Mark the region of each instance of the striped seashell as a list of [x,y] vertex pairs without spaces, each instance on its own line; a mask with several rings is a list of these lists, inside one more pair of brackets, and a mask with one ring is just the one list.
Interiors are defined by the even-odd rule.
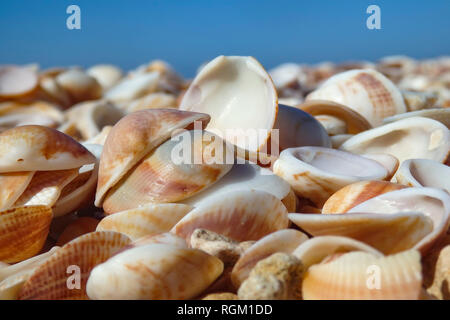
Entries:
[[59,236],[56,243],[57,246],[62,246],[78,237],[88,233],[96,231],[97,225],[99,224],[99,220],[91,217],[80,217],[66,226],[66,227],[63,231]]
[[[99,231],[83,235],[71,241],[56,251],[56,253],[38,267],[24,284],[19,293],[19,299],[24,300],[31,300],[40,299],[51,300],[56,299],[60,300],[65,299],[87,299],[86,288],[86,283],[90,274],[92,269],[97,265],[105,261],[122,248],[130,243],[130,239],[126,236],[122,234],[110,231]],[[75,289],[76,283],[71,282],[70,275],[74,273],[81,277],[79,289],[75,290],[68,288],[73,286]]]

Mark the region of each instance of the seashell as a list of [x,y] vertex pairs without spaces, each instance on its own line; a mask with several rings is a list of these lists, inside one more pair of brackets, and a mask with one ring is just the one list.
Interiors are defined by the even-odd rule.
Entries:
[[438,189],[421,187],[422,188],[407,188],[382,194],[366,201],[352,208],[347,212],[372,212],[388,214],[412,211],[421,212],[432,220],[433,224],[433,230],[418,243],[414,247],[424,253],[436,242],[444,236],[450,225],[450,196],[447,192]]
[[86,73],[90,76],[96,79],[99,84],[100,84],[104,91],[112,87],[120,81],[123,76],[123,74],[121,70],[115,66],[111,65],[99,64],[101,65],[95,65],[86,70]]
[[44,171],[39,171],[34,174],[32,179],[25,190],[15,202],[14,206],[45,205],[52,207],[56,202],[65,186],[75,179],[78,174],[78,169],[70,169],[68,170]]
[[399,252],[413,248],[433,230],[433,223],[430,218],[421,213],[405,212],[393,214],[359,213],[356,212],[337,215],[327,214],[289,214],[289,219],[300,228],[313,236],[328,236],[328,235],[348,237],[365,243],[386,254],[390,254]]
[[45,74],[40,76],[39,83],[39,92],[43,99],[51,102],[61,106],[61,107],[66,108],[70,107],[73,103],[71,98],[68,93],[61,87],[55,79],[56,75],[47,75]]
[[445,125],[450,130],[450,109],[446,108],[434,108],[432,109],[427,109],[408,112],[400,114],[383,119],[383,124],[391,123],[400,120],[413,117],[422,117],[432,119],[440,122]]
[[322,214],[344,213],[359,204],[376,196],[389,192],[405,188],[405,186],[384,181],[360,181],[348,185],[340,189],[327,199],[322,209]]
[[10,208],[27,188],[27,187],[31,181],[35,171],[29,171],[27,172],[20,172],[0,173],[0,186],[1,184],[0,193],[0,210],[4,210]]
[[132,77],[128,77],[124,78],[119,82],[108,90],[104,95],[106,99],[117,103],[129,101],[142,97],[147,94],[156,91],[160,75],[158,72],[149,72],[147,73],[139,74]]
[[402,55],[395,55],[391,56],[388,56],[381,59],[377,65],[377,70],[383,73],[387,76],[392,79],[399,79],[404,75],[412,73],[417,67],[417,62],[413,59],[409,57]]
[[315,147],[299,147],[284,150],[280,155],[279,159],[275,162],[273,170],[275,174],[286,180],[294,190],[298,196],[309,199],[320,208],[328,198],[335,192],[344,186],[360,180],[366,180],[383,179],[387,177],[388,172],[382,165],[375,161],[349,153],[327,148]]
[[168,203],[166,204],[150,204],[133,209],[122,211],[106,217],[98,224],[97,231],[104,231],[109,230],[119,232],[125,234],[133,240],[150,235],[154,235],[170,231],[171,228],[193,208],[187,205],[181,204]]
[[59,87],[66,91],[71,99],[72,102],[74,103],[87,100],[92,100],[99,99],[102,94],[102,88],[95,78],[82,71],[78,69],[69,69],[57,75],[55,79]]
[[259,240],[244,252],[234,266],[231,275],[232,282],[236,288],[239,288],[242,282],[249,276],[250,272],[257,263],[277,252],[291,253],[302,243],[309,238],[303,233],[299,231],[291,229],[283,229],[270,234],[264,237]]
[[388,176],[387,174],[386,180],[390,180],[396,172],[399,166],[399,160],[395,157],[389,154],[383,154],[371,153],[369,154],[364,154],[363,156],[372,160],[374,160],[381,164],[388,172]]
[[124,102],[118,105],[122,108],[121,109],[125,110],[129,113],[137,111],[146,109],[159,108],[176,108],[177,106],[176,98],[174,95],[162,92],[154,92],[146,95],[140,98],[138,98],[129,102]]
[[[108,214],[133,208],[150,203],[156,203],[177,202],[190,197],[201,191],[218,180],[231,169],[234,157],[234,152],[220,137],[208,132],[199,130],[191,130],[183,133],[163,143],[126,174],[122,180],[110,189],[103,203],[104,211]],[[183,150],[183,156],[180,155],[180,150]]]
[[185,239],[189,239],[193,231],[200,228],[209,230],[225,236],[237,241],[257,240],[270,233],[288,227],[287,210],[279,199],[272,195],[263,191],[251,190],[238,190],[220,194],[214,195],[206,199],[198,206],[181,219],[170,231]]
[[[92,269],[97,265],[105,261],[119,250],[130,243],[130,239],[126,236],[122,234],[110,231],[103,231],[101,232],[94,232],[83,235],[69,242],[59,249],[47,260],[36,269],[22,287],[19,293],[19,299],[24,300],[39,300],[68,299],[72,300],[77,299],[87,299],[86,290],[86,283]],[[78,269],[74,267],[78,267],[80,278],[80,289],[74,290],[68,289],[75,286],[70,277]]]
[[342,104],[354,110],[366,118],[372,126],[376,126],[381,124],[383,118],[397,114],[406,112],[406,107],[400,90],[387,78],[380,73],[374,70],[351,70],[334,75],[328,79],[317,89],[308,95],[306,101],[315,100],[327,100]]
[[52,212],[50,207],[46,206],[30,206],[28,207],[20,207],[14,208],[0,212],[0,261],[8,263],[13,263],[25,260],[33,256],[39,252],[43,246],[48,234],[50,223],[52,219]]
[[86,164],[95,162],[95,157],[84,147],[68,136],[54,129],[41,126],[34,126],[30,125],[13,128],[0,133],[0,172],[36,171],[59,170],[78,168]]
[[13,98],[25,95],[29,93],[35,89],[38,83],[38,79],[35,71],[31,70],[30,68],[24,67],[15,66],[9,65],[11,66],[0,66],[0,98]]
[[293,189],[291,187],[290,190],[286,197],[285,197],[282,199],[281,200],[283,204],[286,208],[288,212],[288,213],[295,212],[297,207],[298,199]]
[[183,129],[193,125],[195,121],[202,122],[204,126],[209,120],[209,116],[204,114],[180,111],[175,109],[152,109],[139,111],[128,115],[121,119],[111,130],[106,140],[100,161],[99,174],[95,204],[98,208],[102,205],[103,199],[109,189],[119,182],[122,177],[145,156],[162,143],[170,138],[172,133],[178,129]]
[[103,146],[105,144],[106,140],[106,139],[112,128],[112,126],[104,126],[100,133],[97,135],[83,142],[84,145],[89,144],[94,144]]
[[435,267],[434,279],[432,285],[426,291],[439,299],[449,300],[450,278],[450,244],[440,250]]
[[405,185],[415,187],[430,187],[443,189],[450,193],[450,168],[448,166],[432,160],[422,159],[411,159],[404,161],[396,173],[394,178],[396,182]]
[[[205,130],[212,131],[224,139],[242,149],[257,153],[269,138],[277,116],[277,93],[270,77],[258,61],[252,57],[234,56],[219,56],[207,64],[197,75],[184,95],[179,108],[183,110],[202,112],[209,114],[212,118]],[[255,131],[259,132],[255,135]]]
[[339,149],[342,144],[349,139],[355,135],[349,134],[337,134],[339,135],[330,136],[330,140],[332,145],[332,148],[337,149]]
[[418,299],[421,291],[422,278],[421,273],[420,254],[415,250],[411,250],[385,257],[379,257],[366,252],[351,252],[337,257],[328,262],[324,262],[311,266],[304,275],[302,286],[303,299],[308,300],[342,300],[346,299],[371,300],[379,299],[386,300],[405,300]]
[[355,134],[371,129],[372,125],[360,114],[352,109],[341,104],[330,101],[324,100],[318,100],[314,99],[305,102],[297,106],[296,107],[316,117],[323,116],[329,116],[339,120],[345,123],[346,131],[341,133]]
[[304,77],[304,72],[303,67],[299,65],[294,63],[285,63],[280,65],[273,69],[269,70],[269,73],[273,82],[275,86],[278,90],[288,87],[294,87],[294,88],[299,86],[299,78]]
[[236,294],[228,292],[222,292],[220,293],[214,293],[208,294],[201,299],[203,300],[239,300],[238,296]]
[[[434,160],[440,162],[445,162],[448,156],[450,148],[450,135],[449,131],[444,125],[437,121],[431,119],[420,117],[412,117],[381,126],[358,134],[354,136],[341,145],[340,149],[351,152],[360,154],[377,153],[386,153],[395,156],[401,163],[405,160],[413,158],[421,158]],[[410,147],[414,144],[414,148]]]
[[210,187],[195,195],[182,201],[184,203],[196,207],[200,206],[202,202],[210,197],[214,197],[220,194],[225,194],[231,191],[240,190],[259,190],[269,193],[283,201],[291,197],[289,194],[291,189],[288,183],[276,175],[270,170],[246,161],[243,163],[236,163],[228,173]]
[[57,246],[62,246],[78,237],[88,233],[96,231],[96,228],[99,223],[99,220],[89,217],[80,217],[68,225],[64,230],[59,236],[56,243]]
[[346,134],[347,132],[347,127],[345,122],[336,117],[327,115],[319,115],[314,117],[318,120],[325,129],[330,136],[335,135],[342,134]]
[[364,243],[347,237],[337,236],[317,236],[309,239],[301,243],[291,254],[299,258],[306,271],[311,266],[319,263],[329,256],[334,254],[358,251],[369,253],[377,257],[382,257],[383,255],[380,251]]
[[21,287],[38,266],[47,260],[51,256],[60,248],[58,247],[54,247],[46,252],[23,261],[2,269],[0,271],[0,300],[14,300],[18,299],[18,295]]
[[83,140],[88,140],[98,135],[104,126],[113,125],[123,117],[124,113],[111,103],[104,100],[99,100],[97,101],[82,102],[71,107],[67,112],[67,118],[69,122],[74,123],[75,126]]
[[[426,109],[432,109],[435,105],[439,96],[433,92],[421,92],[406,90],[402,90],[402,95],[403,95],[408,112],[407,113],[419,110]],[[403,79],[399,84],[399,87],[402,87],[403,83]],[[387,119],[392,117],[388,117],[383,120],[383,123]],[[434,120],[439,120],[438,118]]]
[[152,300],[167,299],[191,299],[203,292],[223,271],[223,263],[217,258],[209,255],[200,250],[183,248],[175,246],[162,244],[149,244],[126,250],[116,255],[104,263],[99,265],[92,270],[87,283],[87,292],[90,299],[148,299]]
[[166,233],[162,233],[154,235],[150,235],[144,236],[138,239],[133,241],[130,245],[123,249],[124,250],[135,247],[140,246],[151,244],[164,244],[184,248],[188,248],[186,241],[182,238],[175,235],[169,232],[164,232]]

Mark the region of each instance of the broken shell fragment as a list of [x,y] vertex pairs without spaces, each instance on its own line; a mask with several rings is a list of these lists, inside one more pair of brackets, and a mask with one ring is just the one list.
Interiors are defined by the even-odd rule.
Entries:
[[239,288],[242,283],[249,275],[251,271],[258,262],[268,257],[277,252],[282,252],[290,254],[302,243],[309,238],[303,233],[299,231],[291,229],[283,229],[270,234],[262,238],[247,249],[238,260],[234,266],[231,274],[231,278],[233,283],[236,288]]
[[426,159],[411,159],[404,161],[394,176],[396,182],[407,186],[418,187],[430,187],[443,189],[450,193],[450,167],[435,161]]
[[335,192],[344,186],[357,181],[366,180],[381,180],[386,178],[388,174],[387,170],[383,166],[377,162],[357,155],[332,149],[317,147],[299,147],[284,150],[280,155],[279,159],[275,162],[273,170],[275,174],[286,180],[291,186],[299,197],[307,198],[314,202],[317,206],[321,207],[328,198]]
[[318,100],[329,100],[346,106],[354,110],[363,116],[374,126],[381,124],[383,118],[407,111],[402,94],[398,88],[387,78],[377,71],[365,69],[367,70],[351,70],[334,75],[327,80],[317,89],[307,96],[307,101]]
[[[277,100],[277,93],[270,77],[258,61],[252,57],[234,56],[219,56],[207,64],[197,75],[184,95],[179,108],[183,110],[202,112],[209,114],[212,118],[205,130],[212,131],[231,143],[242,149],[257,153],[269,138],[277,116],[278,105]],[[257,135],[253,134],[255,130],[259,131]]]
[[251,190],[238,190],[209,197],[198,206],[191,211],[172,228],[171,232],[188,240],[194,230],[200,228],[209,230],[225,236],[237,241],[257,240],[270,233],[288,227],[287,210],[279,199],[272,195],[263,191]]
[[109,230],[119,232],[127,235],[133,240],[146,236],[154,235],[170,231],[171,228],[193,208],[183,204],[167,203],[165,204],[149,204],[132,209],[115,213],[104,218],[97,226],[97,231],[102,231]]
[[[119,250],[130,243],[130,239],[126,236],[122,234],[110,231],[99,231],[83,235],[69,242],[59,249],[47,260],[36,268],[32,274],[22,287],[19,294],[19,299],[24,300],[83,299],[87,299],[86,290],[86,283],[90,274],[92,269],[97,265],[105,261]],[[76,284],[74,278],[70,278],[70,274],[74,275],[74,271],[80,278],[80,289],[74,290]]]
[[22,261],[31,257],[38,253],[42,248],[48,235],[52,214],[51,208],[47,206],[30,206],[26,207],[18,207],[0,212],[0,261],[8,263],[13,263]]
[[413,248],[433,230],[433,223],[430,218],[421,213],[406,212],[393,214],[361,213],[356,212],[337,215],[327,214],[289,214],[289,219],[295,224],[303,230],[314,236],[326,236],[331,235],[348,237],[365,243],[386,254],[390,254],[399,252]]
[[223,272],[223,263],[217,258],[209,255],[200,250],[183,248],[164,244],[149,244],[129,249],[116,255],[93,269],[87,283],[87,293],[90,299],[106,299],[110,300],[121,299],[147,299],[151,300],[168,299],[190,299],[196,297],[210,285]]
[[[359,154],[380,153],[391,154],[397,158],[401,163],[405,160],[415,158],[429,159],[444,163],[447,159],[449,155],[450,145],[450,133],[446,126],[438,121],[421,117],[412,117],[393,122],[358,134],[354,136],[342,144],[339,149]],[[414,148],[410,147],[414,144]]]
[[422,280],[420,258],[419,252],[415,250],[409,250],[390,256],[380,257],[364,252],[352,252],[341,255],[311,266],[304,274],[302,286],[302,292],[304,300],[344,300],[348,299],[373,300],[415,300],[419,298]]

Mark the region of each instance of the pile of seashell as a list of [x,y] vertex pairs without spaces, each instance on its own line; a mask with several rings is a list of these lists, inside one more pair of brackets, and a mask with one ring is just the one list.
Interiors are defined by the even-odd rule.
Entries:
[[[387,57],[375,64],[363,62],[336,65],[328,62],[315,66],[284,64],[268,72],[253,57],[219,56],[203,66],[193,81],[185,81],[166,62],[154,61],[126,74],[113,65],[96,65],[86,70],[76,67],[39,70],[38,65],[0,66],[0,299],[420,299],[450,299],[450,57],[419,61],[404,57]],[[176,157],[182,151],[184,162]]]

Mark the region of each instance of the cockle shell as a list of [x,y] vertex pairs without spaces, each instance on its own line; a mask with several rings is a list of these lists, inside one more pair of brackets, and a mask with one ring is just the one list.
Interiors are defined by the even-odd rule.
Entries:
[[426,236],[430,234],[433,229],[433,223],[430,218],[421,213],[406,212],[393,214],[363,213],[355,212],[337,215],[325,214],[289,214],[289,219],[303,230],[314,236],[325,236],[329,235],[349,237],[368,244],[386,254],[390,254],[413,248],[416,245]]
[[383,118],[407,111],[401,92],[392,82],[380,73],[374,70],[351,70],[334,75],[328,79],[317,89],[307,96],[307,101],[314,100],[327,100],[342,104],[354,110],[363,116],[374,126],[381,124]]
[[217,258],[196,249],[190,249],[164,244],[149,244],[126,250],[116,255],[93,269],[87,283],[87,294],[92,299],[148,299],[152,300],[163,299],[190,299],[195,297],[207,288],[223,271],[223,263]]
[[100,161],[99,174],[95,204],[98,208],[102,205],[103,199],[109,189],[119,182],[124,175],[145,156],[162,143],[170,138],[174,130],[187,128],[193,125],[196,120],[206,125],[209,120],[209,116],[205,114],[182,111],[174,109],[150,109],[135,112],[124,117],[111,129],[104,146]]
[[372,125],[359,113],[341,104],[330,101],[324,100],[318,100],[314,99],[305,102],[297,106],[296,107],[316,117],[323,116],[330,116],[334,118],[344,122],[346,131],[341,133],[355,134],[359,133],[363,131],[371,129]]
[[336,192],[327,199],[322,209],[322,213],[326,214],[345,213],[355,206],[376,196],[389,192],[402,189],[406,187],[402,185],[383,181],[359,181],[346,186]]
[[238,190],[220,194],[214,195],[204,200],[201,204],[191,211],[174,226],[170,231],[188,240],[194,230],[200,228],[209,230],[225,236],[237,241],[257,240],[270,233],[288,227],[287,210],[279,199],[272,195],[263,191],[251,190]]
[[347,212],[370,212],[388,214],[413,211],[417,212],[421,212],[432,220],[433,224],[433,230],[414,246],[424,254],[436,241],[438,241],[444,236],[450,225],[450,195],[445,191],[439,189],[420,187],[418,188],[408,188],[390,192],[372,198],[352,208]]
[[389,117],[385,118],[383,121],[384,124],[391,123],[403,119],[414,117],[423,117],[432,119],[440,122],[445,125],[450,130],[450,108],[435,108],[433,109],[428,109],[409,112],[404,113]]
[[94,77],[88,75],[88,74],[81,70],[73,68],[74,69],[69,69],[57,75],[55,79],[59,87],[63,89],[67,92],[73,103],[88,100],[92,100],[99,99],[102,94],[102,88],[101,86]]
[[371,300],[380,299],[385,300],[398,299],[403,300],[418,299],[421,291],[422,278],[421,273],[420,254],[415,250],[411,250],[385,257],[378,257],[372,254],[364,252],[352,252],[341,255],[310,267],[303,276],[302,292],[304,300],[329,299],[335,300],[352,299],[366,299]]
[[57,246],[62,246],[80,236],[88,233],[96,231],[96,228],[100,221],[91,217],[80,217],[68,225],[64,230],[59,236],[56,243]]
[[298,245],[307,240],[308,238],[305,234],[299,231],[291,229],[283,229],[270,234],[260,239],[246,250],[241,256],[234,266],[231,274],[231,278],[235,287],[239,288],[240,284],[246,279],[257,262],[268,257],[274,253],[279,252],[291,253],[296,249]]
[[141,237],[158,234],[170,231],[170,229],[192,209],[192,207],[187,205],[181,204],[167,203],[165,204],[149,204],[137,208],[119,212],[108,216],[101,220],[97,227],[97,231],[102,231],[109,230],[119,232],[125,234],[130,237],[130,239],[135,240]]
[[31,257],[38,253],[43,246],[48,234],[51,220],[52,220],[52,212],[50,207],[46,206],[29,206],[27,207],[18,207],[0,212],[0,261],[11,263],[22,261]]
[[246,161],[243,163],[236,163],[228,173],[210,187],[195,195],[182,201],[182,203],[188,204],[195,207],[200,206],[202,202],[210,197],[236,190],[260,190],[271,194],[281,200],[282,200],[289,196],[290,190],[289,184],[281,178],[276,175],[268,169],[264,168],[252,163]]
[[120,81],[123,76],[122,71],[118,67],[111,65],[99,64],[101,65],[95,65],[86,70],[86,73],[92,77],[94,77],[97,81],[102,87],[104,92],[105,91],[110,88]]
[[[276,119],[278,106],[276,90],[270,77],[258,61],[252,57],[234,56],[219,56],[207,64],[197,75],[184,95],[179,108],[183,110],[202,112],[209,114],[212,118],[205,130],[211,130],[223,138],[242,149],[257,152],[268,140]],[[257,131],[257,135],[252,134]]]
[[[19,294],[19,299],[23,300],[36,299],[40,300],[43,299],[49,300],[58,299],[87,299],[86,290],[86,283],[92,269],[97,265],[105,261],[119,250],[130,243],[130,239],[126,236],[122,234],[110,231],[99,231],[83,235],[69,242],[59,249],[47,260],[37,268],[22,287]],[[71,276],[77,275],[81,277],[80,282],[80,289],[70,289],[68,286],[75,285],[71,280]]]
[[35,89],[38,83],[38,79],[35,71],[29,68],[25,67],[14,66],[0,66],[0,98],[11,98],[25,95],[25,94],[29,93]]
[[398,183],[409,186],[416,187],[430,187],[443,189],[450,193],[450,167],[448,166],[432,160],[422,159],[411,159],[404,161],[396,173],[394,179]]
[[104,100],[99,100],[95,101],[82,102],[73,106],[66,112],[67,120],[71,123],[73,123],[84,141],[92,138],[99,134],[103,128],[108,125],[113,125],[124,116],[124,112],[120,110],[113,104]]
[[130,248],[151,244],[164,244],[184,248],[188,248],[187,242],[183,238],[179,237],[174,234],[169,232],[164,232],[166,233],[162,233],[154,235],[150,235],[144,236],[135,240],[129,245],[122,250],[124,251]]
[[10,266],[0,269],[0,300],[17,300],[20,289],[25,282],[38,266],[44,262],[60,248],[55,246],[46,252]]
[[284,150],[280,155],[279,159],[275,162],[273,170],[275,174],[286,180],[294,190],[298,196],[309,199],[314,202],[317,206],[321,207],[328,198],[335,192],[344,186],[360,180],[364,180],[385,179],[388,174],[387,170],[377,162],[357,155],[332,149],[317,147],[299,147]]
[[95,157],[84,147],[70,137],[54,129],[41,126],[30,125],[13,128],[0,133],[0,172],[36,171],[59,170],[78,168],[86,164],[95,163]]
[[318,236],[309,239],[301,243],[292,253],[295,256],[301,261],[306,271],[311,265],[319,263],[328,256],[338,253],[342,253],[354,251],[361,251],[369,253],[377,257],[381,257],[384,255],[374,248],[364,243],[347,237],[337,236]]
[[[405,160],[413,158],[420,158],[429,159],[441,162],[445,162],[448,157],[450,148],[450,134],[448,129],[441,123],[435,120],[421,117],[412,117],[393,122],[358,134],[354,136],[342,144],[339,149],[359,154],[370,153],[386,153],[395,156],[401,163]],[[414,148],[410,147],[414,144]]]
[[[104,211],[108,214],[137,207],[149,203],[160,203],[177,202],[193,196],[217,181],[233,167],[234,152],[220,137],[209,132],[200,130],[191,130],[174,137],[159,146],[123,177],[121,181],[111,188],[105,198],[103,205]],[[181,157],[180,150],[184,153]]]
[[1,184],[0,193],[0,210],[4,210],[10,208],[27,188],[32,179],[35,172],[33,171],[27,171],[25,172],[16,172],[0,173],[0,186]]

